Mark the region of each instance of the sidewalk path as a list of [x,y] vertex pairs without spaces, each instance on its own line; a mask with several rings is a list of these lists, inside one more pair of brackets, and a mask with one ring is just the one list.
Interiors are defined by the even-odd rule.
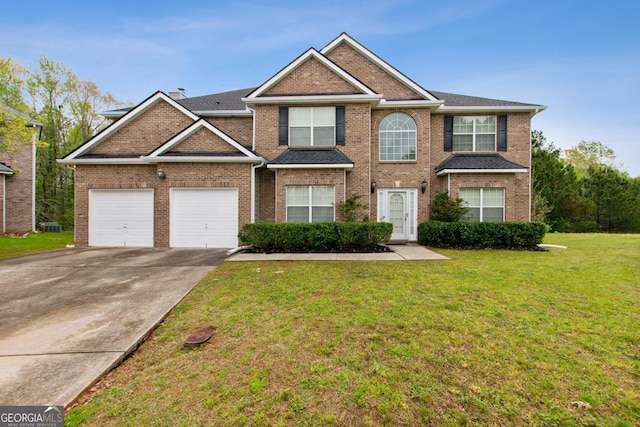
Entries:
[[268,254],[258,253],[237,253],[226,260],[228,261],[289,261],[304,260],[327,261],[378,261],[431,260],[449,260],[449,258],[432,251],[422,246],[415,244],[405,244],[401,245],[389,245],[393,252],[375,253],[272,253]]

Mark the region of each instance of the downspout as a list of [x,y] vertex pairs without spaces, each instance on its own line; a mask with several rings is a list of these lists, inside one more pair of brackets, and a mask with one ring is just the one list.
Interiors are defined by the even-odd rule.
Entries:
[[[262,167],[265,163],[262,161],[257,165],[252,166],[251,181],[251,223],[255,222],[256,213],[255,211],[256,185],[256,178],[255,180],[256,169]],[[255,152],[256,140],[256,115],[255,110],[249,107],[245,107],[252,113],[252,152],[256,153]]]
[[256,152],[255,151],[256,139],[256,115],[255,110],[249,107],[245,107],[252,113],[252,151]]
[[3,235],[6,231],[6,176],[4,173],[2,176],[3,180],[2,185],[3,194],[2,213],[2,233]]
[[[37,141],[41,137],[42,126],[33,126],[38,129],[34,134],[32,140],[33,151],[32,160],[32,231],[35,231],[37,226],[36,198],[37,184],[36,178],[37,158]],[[75,202],[75,194],[74,196],[74,204]],[[74,213],[75,211],[75,205],[74,207]],[[74,185],[75,187],[75,180]]]
[[255,223],[255,207],[256,187],[256,178],[255,180],[256,169],[260,168],[261,167],[265,164],[262,160],[258,165],[253,165],[252,167],[251,182],[251,223]]
[[[533,173],[532,156],[532,144],[531,129],[530,125],[529,138],[529,179],[528,185],[529,201],[528,218],[528,222],[531,222],[532,218],[532,201],[533,197],[532,190],[532,177]],[[540,111],[536,108],[534,113],[532,117]]]

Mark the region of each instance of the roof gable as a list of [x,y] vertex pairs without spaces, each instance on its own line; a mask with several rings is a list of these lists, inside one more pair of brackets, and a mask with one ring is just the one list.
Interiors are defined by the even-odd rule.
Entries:
[[[157,148],[147,156],[142,157],[148,161],[160,161],[164,159],[168,161],[173,161],[177,157],[185,158],[192,157],[197,157],[203,160],[219,157],[241,157],[253,159],[259,159],[259,157],[213,125],[205,120],[200,119]],[[213,133],[214,139],[209,136]]]
[[65,161],[76,159],[90,152],[100,144],[132,122],[137,118],[161,102],[165,102],[191,120],[198,120],[197,116],[189,110],[178,103],[170,97],[162,92],[157,92],[135,107],[118,120],[79,147],[75,150],[64,157]]
[[[384,71],[424,100],[430,101],[438,103],[438,99],[419,85],[365,47],[358,42],[346,33],[343,33],[322,49],[321,52],[324,56],[330,56],[331,52],[344,44],[348,45],[353,50]],[[386,98],[391,98],[385,94]]]
[[321,54],[315,49],[311,48],[304,53],[289,64],[255,90],[244,99],[247,103],[260,97],[267,95],[270,90],[289,75],[295,70],[312,58],[321,64],[349,84],[354,88],[354,93],[365,95],[376,95],[373,91],[361,82]]

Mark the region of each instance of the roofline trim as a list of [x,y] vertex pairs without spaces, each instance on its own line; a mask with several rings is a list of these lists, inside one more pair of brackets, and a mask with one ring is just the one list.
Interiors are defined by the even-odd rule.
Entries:
[[445,102],[441,100],[436,101],[426,100],[398,100],[398,101],[382,99],[376,107],[379,108],[407,108],[420,107],[439,108]]
[[364,93],[364,94],[373,95],[373,91],[361,82],[331,61],[322,54],[312,47],[305,52],[281,70],[243,99],[254,99],[261,96],[265,92],[281,80],[292,71],[307,60],[312,57],[320,61],[320,62],[353,86]]
[[140,157],[133,157],[131,158],[95,158],[81,159],[75,158],[69,159],[65,158],[61,159],[57,159],[57,162],[63,164],[83,164],[87,165],[92,164],[146,164]]
[[57,163],[76,165],[76,164],[89,165],[149,165],[159,163],[207,162],[212,163],[252,163],[256,164],[266,161],[261,157],[230,157],[208,156],[195,156],[173,157],[157,157],[151,158],[147,155],[134,158],[103,158],[81,159],[57,159]]
[[438,101],[438,98],[433,95],[409,78],[365,47],[350,36],[344,32],[331,42],[320,51],[324,56],[330,52],[342,42],[345,42],[358,51],[377,65],[384,70],[400,81],[406,86],[413,90],[422,96],[427,100],[434,101]]
[[440,106],[437,110],[437,112],[450,113],[466,113],[489,112],[529,112],[533,115],[545,110],[547,106],[537,105],[511,106],[447,106],[445,100],[445,105]]
[[163,156],[157,157],[144,156],[140,157],[148,164],[165,163],[183,163],[187,162],[194,163],[251,163],[256,164],[266,161],[261,157],[238,157],[216,156],[185,156],[175,157]]
[[436,173],[437,176],[452,174],[470,173],[479,174],[484,174],[507,173],[525,173],[529,170],[525,168],[513,168],[511,169],[444,169]]
[[342,102],[346,103],[369,102],[375,105],[379,104],[384,96],[376,94],[371,95],[367,94],[355,94],[353,95],[295,95],[273,96],[257,98],[242,98],[242,101],[250,105],[257,104],[296,104],[319,103],[331,103]]
[[340,169],[351,170],[354,168],[354,164],[350,163],[338,164],[271,164],[267,163],[267,168],[270,169]]

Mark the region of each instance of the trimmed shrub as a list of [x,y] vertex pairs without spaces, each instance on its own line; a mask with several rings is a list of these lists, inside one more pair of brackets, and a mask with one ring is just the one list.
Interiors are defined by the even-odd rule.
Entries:
[[392,232],[392,224],[381,222],[366,222],[362,223],[342,222],[325,222],[323,223],[261,223],[245,224],[239,234],[240,240],[264,252],[362,252],[378,250],[381,244],[386,242],[390,239]]
[[542,223],[508,222],[497,223],[481,222],[455,222],[451,223],[438,221],[427,221],[418,225],[418,240],[420,244],[427,246],[445,248],[476,249],[490,248],[501,249],[536,249],[538,244],[542,242],[548,227]]
[[430,211],[430,219],[435,221],[452,222],[457,222],[461,220],[463,216],[468,213],[469,209],[461,198],[452,199],[449,195],[447,191],[438,193],[431,204]]

